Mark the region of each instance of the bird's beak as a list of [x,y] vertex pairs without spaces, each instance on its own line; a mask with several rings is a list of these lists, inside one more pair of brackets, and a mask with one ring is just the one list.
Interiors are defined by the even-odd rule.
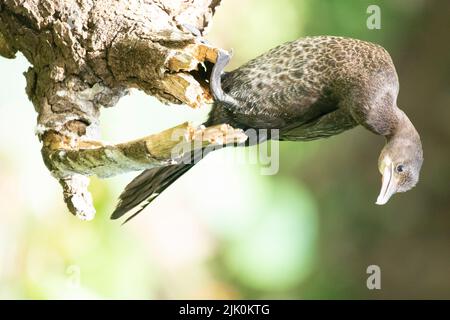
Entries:
[[393,163],[389,161],[389,163],[385,164],[382,174],[382,185],[381,190],[376,202],[377,205],[383,205],[387,203],[390,198],[396,191],[396,183],[394,175],[394,167]]

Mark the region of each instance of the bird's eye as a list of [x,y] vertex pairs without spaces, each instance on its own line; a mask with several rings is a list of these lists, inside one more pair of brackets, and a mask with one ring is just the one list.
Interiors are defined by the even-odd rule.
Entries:
[[397,172],[400,173],[404,171],[404,165],[401,164],[397,166],[396,169]]

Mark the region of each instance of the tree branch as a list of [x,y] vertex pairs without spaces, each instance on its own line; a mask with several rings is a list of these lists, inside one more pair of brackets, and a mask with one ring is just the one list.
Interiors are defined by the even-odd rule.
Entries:
[[228,125],[219,125],[206,128],[202,126],[195,128],[187,122],[178,126],[166,130],[160,133],[141,138],[136,140],[118,144],[107,144],[97,141],[79,141],[67,138],[63,140],[60,135],[53,132],[45,132],[44,158],[48,161],[47,165],[54,174],[59,179],[64,191],[64,197],[69,208],[73,213],[83,219],[92,219],[95,212],[92,205],[92,198],[87,190],[88,182],[87,176],[94,175],[104,178],[130,171],[135,171],[182,163],[192,152],[206,147],[210,148],[219,147],[227,144],[242,143],[248,138],[241,129],[234,129]]
[[94,174],[105,177],[131,170],[139,170],[176,163],[181,155],[174,155],[171,150],[180,140],[173,140],[171,134],[181,130],[185,144],[200,141],[204,144],[215,144],[227,131],[227,141],[241,141],[245,136],[242,132],[228,127],[195,129],[186,124],[157,134],[123,144],[111,145],[96,141],[100,137],[99,118],[101,107],[112,107],[131,88],[138,88],[166,103],[183,103],[196,108],[212,102],[207,79],[210,65],[216,61],[219,49],[206,43],[201,38],[207,30],[216,8],[220,4],[219,0],[175,1],[153,0],[131,1],[104,0],[100,1],[44,0],[3,0],[0,4],[0,55],[12,59],[17,51],[22,52],[32,65],[25,74],[27,85],[26,91],[38,114],[37,134],[43,143],[42,154],[47,167],[63,186],[65,200],[71,212],[84,219],[92,219],[94,212],[91,196],[87,190],[88,176]]
[[200,126],[196,128],[187,122],[156,134],[151,135],[132,141],[116,144],[107,144],[97,141],[76,141],[72,139],[62,140],[60,135],[48,132],[46,137],[45,158],[50,160],[51,169],[59,175],[64,176],[76,173],[88,176],[94,174],[102,178],[110,177],[124,172],[135,171],[176,164],[180,163],[185,156],[193,151],[206,147],[222,146],[226,144],[243,142],[248,138],[242,130],[233,128],[226,124],[209,127]]

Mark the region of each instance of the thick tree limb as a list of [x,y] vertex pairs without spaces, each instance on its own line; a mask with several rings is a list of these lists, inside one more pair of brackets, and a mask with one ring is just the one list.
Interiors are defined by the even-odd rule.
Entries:
[[38,135],[43,143],[42,154],[47,167],[60,181],[63,187],[65,199],[71,212],[86,219],[93,217],[92,199],[87,189],[88,175],[95,174],[104,177],[131,170],[139,170],[155,166],[169,165],[178,159],[168,152],[176,141],[167,140],[168,134],[176,130],[184,130],[190,138],[186,140],[212,144],[225,129],[229,134],[229,140],[238,141],[243,139],[243,133],[228,127],[208,128],[199,131],[185,125],[128,143],[113,145],[93,141],[99,138],[99,115],[102,107],[112,107],[131,88],[138,88],[166,103],[183,103],[195,108],[212,102],[207,79],[209,71],[207,67],[216,61],[219,48],[207,44],[200,38],[206,31],[219,0],[129,0],[125,1],[109,0],[2,0],[0,4],[0,55],[12,59],[17,51],[21,51],[33,66],[25,73],[27,84],[26,91],[38,114]]
[[94,174],[102,178],[113,176],[124,172],[148,169],[159,166],[178,164],[190,152],[204,147],[221,146],[225,144],[245,142],[247,137],[241,129],[234,129],[228,125],[219,125],[206,128],[202,126],[195,128],[187,122],[159,133],[147,136],[136,140],[118,144],[107,144],[96,141],[79,141],[74,143],[73,139],[62,140],[59,135],[48,132],[46,142],[50,144],[45,146],[46,158],[50,160],[49,166],[53,166],[52,171],[66,174],[77,173],[88,176]]
[[77,141],[73,139],[61,139],[60,135],[50,132],[45,133],[44,158],[49,160],[47,165],[58,177],[63,187],[66,202],[71,211],[83,219],[92,219],[94,213],[91,196],[87,191],[88,181],[87,176],[94,175],[104,178],[132,170],[141,170],[180,163],[193,151],[204,148],[220,147],[225,144],[242,143],[248,138],[242,130],[233,128],[227,125],[220,125],[206,128],[202,126],[194,128],[188,122],[169,129],[162,132],[132,141],[113,145],[95,141]]

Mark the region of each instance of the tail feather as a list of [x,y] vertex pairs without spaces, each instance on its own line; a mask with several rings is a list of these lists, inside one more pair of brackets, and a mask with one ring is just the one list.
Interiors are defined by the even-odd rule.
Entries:
[[128,184],[119,197],[119,202],[116,208],[112,214],[110,219],[118,219],[136,207],[140,206],[138,210],[123,222],[125,223],[137,215],[147,206],[161,194],[161,193],[205,156],[214,149],[207,149],[200,149],[186,155],[180,164],[150,169],[144,171]]
[[110,219],[117,219],[121,217],[132,209],[141,205],[138,211],[128,218],[125,222],[127,222],[138,214],[157,197],[162,192],[181,176],[191,168],[194,164],[181,164],[179,165],[173,165],[165,167],[150,169],[143,172],[127,185],[125,189],[120,196],[118,205],[112,214]]

